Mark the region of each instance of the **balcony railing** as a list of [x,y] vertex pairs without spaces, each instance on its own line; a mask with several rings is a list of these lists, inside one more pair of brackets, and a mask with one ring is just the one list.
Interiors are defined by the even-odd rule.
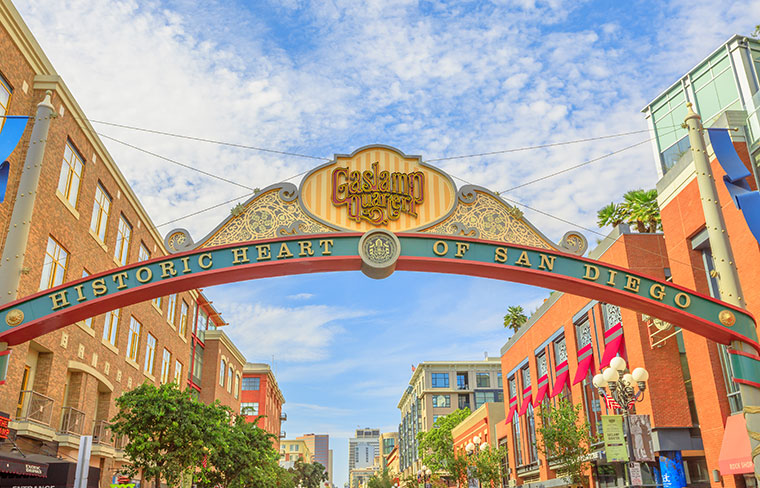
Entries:
[[25,390],[20,392],[19,399],[20,408],[18,409],[16,419],[19,421],[30,421],[49,426],[51,426],[51,422],[53,409],[54,400],[46,396],[31,390]]
[[286,432],[282,431],[279,435],[279,438],[282,439],[286,438]]
[[80,436],[83,434],[84,430],[85,413],[72,407],[63,407],[62,409],[60,433],[62,433]]
[[287,421],[287,413],[283,412],[280,415],[280,421]]
[[128,443],[128,438],[125,434],[120,436],[112,436],[113,440],[113,444],[116,449],[123,450],[124,448]]
[[106,445],[110,446],[113,445],[113,436],[110,428],[110,424],[104,420],[99,420],[94,423],[93,432],[93,443],[96,444]]

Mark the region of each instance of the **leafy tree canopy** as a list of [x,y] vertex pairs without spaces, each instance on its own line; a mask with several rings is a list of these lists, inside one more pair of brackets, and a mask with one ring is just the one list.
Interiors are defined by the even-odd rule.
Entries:
[[509,306],[507,312],[507,313],[504,317],[504,327],[509,329],[515,332],[526,322],[528,318],[525,314],[523,308],[520,306]]
[[454,451],[453,437],[451,432],[453,428],[470,415],[469,408],[457,410],[447,415],[438,418],[434,424],[434,428],[426,432],[419,432],[417,435],[419,455],[423,463],[434,473],[447,472],[455,479],[461,479],[463,467],[466,470],[466,463],[464,467]]
[[304,463],[301,459],[295,460],[295,462],[293,467],[288,470],[293,475],[296,482],[302,488],[319,488],[322,481],[327,481],[328,477],[326,469],[322,464],[317,462],[311,463]]
[[622,203],[611,203],[597,211],[597,223],[600,228],[609,225],[614,227],[622,223],[627,223],[631,225],[640,233],[652,233],[662,229],[659,207],[657,203],[657,193],[656,189],[644,190],[630,190],[624,194]]

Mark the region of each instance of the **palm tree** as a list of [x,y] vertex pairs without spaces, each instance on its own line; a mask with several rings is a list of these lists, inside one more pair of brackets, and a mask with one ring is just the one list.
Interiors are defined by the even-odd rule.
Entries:
[[653,233],[662,229],[656,189],[648,190],[637,189],[629,191],[623,195],[624,203],[611,203],[602,208],[597,212],[598,226],[603,227],[609,225],[614,227],[622,223],[627,223],[634,226],[639,233]]
[[528,317],[524,313],[524,309],[520,306],[509,306],[507,313],[504,317],[504,327],[510,329],[515,332],[526,322]]
[[624,222],[625,218],[621,204],[610,203],[598,211],[597,214],[598,221],[597,223],[599,227],[604,227],[608,225],[614,227]]

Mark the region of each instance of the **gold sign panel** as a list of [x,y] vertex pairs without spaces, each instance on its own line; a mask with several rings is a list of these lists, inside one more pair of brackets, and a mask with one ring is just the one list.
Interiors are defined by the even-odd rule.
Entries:
[[302,182],[299,194],[302,207],[307,214],[324,224],[346,230],[362,232],[380,228],[396,233],[423,229],[440,221],[450,213],[456,204],[457,196],[456,187],[448,175],[421,162],[419,156],[407,156],[395,149],[383,146],[373,146],[360,149],[350,155],[336,155],[335,161],[319,167],[308,174]]

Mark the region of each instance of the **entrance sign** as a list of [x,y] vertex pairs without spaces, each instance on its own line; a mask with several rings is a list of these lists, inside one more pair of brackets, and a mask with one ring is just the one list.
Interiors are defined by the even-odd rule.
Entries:
[[[724,344],[739,339],[760,352],[753,317],[745,310],[681,287],[602,262],[582,257],[588,244],[579,232],[567,232],[557,245],[530,224],[521,212],[485,188],[469,185],[458,189],[446,173],[388,146],[368,146],[315,169],[305,176],[299,187],[283,182],[258,192],[197,243],[184,228],[170,231],[164,241],[171,254],[96,274],[0,306],[0,342],[12,346],[67,325],[123,306],[190,289],[259,278],[317,272],[361,270],[371,278],[384,278],[396,270],[453,273],[512,281],[567,292],[642,312]],[[736,351],[731,359],[737,381],[760,386],[760,362],[754,356]]]
[[603,432],[606,460],[608,463],[615,462],[627,462],[629,458],[623,427],[623,417],[619,415],[602,415],[601,418]]

